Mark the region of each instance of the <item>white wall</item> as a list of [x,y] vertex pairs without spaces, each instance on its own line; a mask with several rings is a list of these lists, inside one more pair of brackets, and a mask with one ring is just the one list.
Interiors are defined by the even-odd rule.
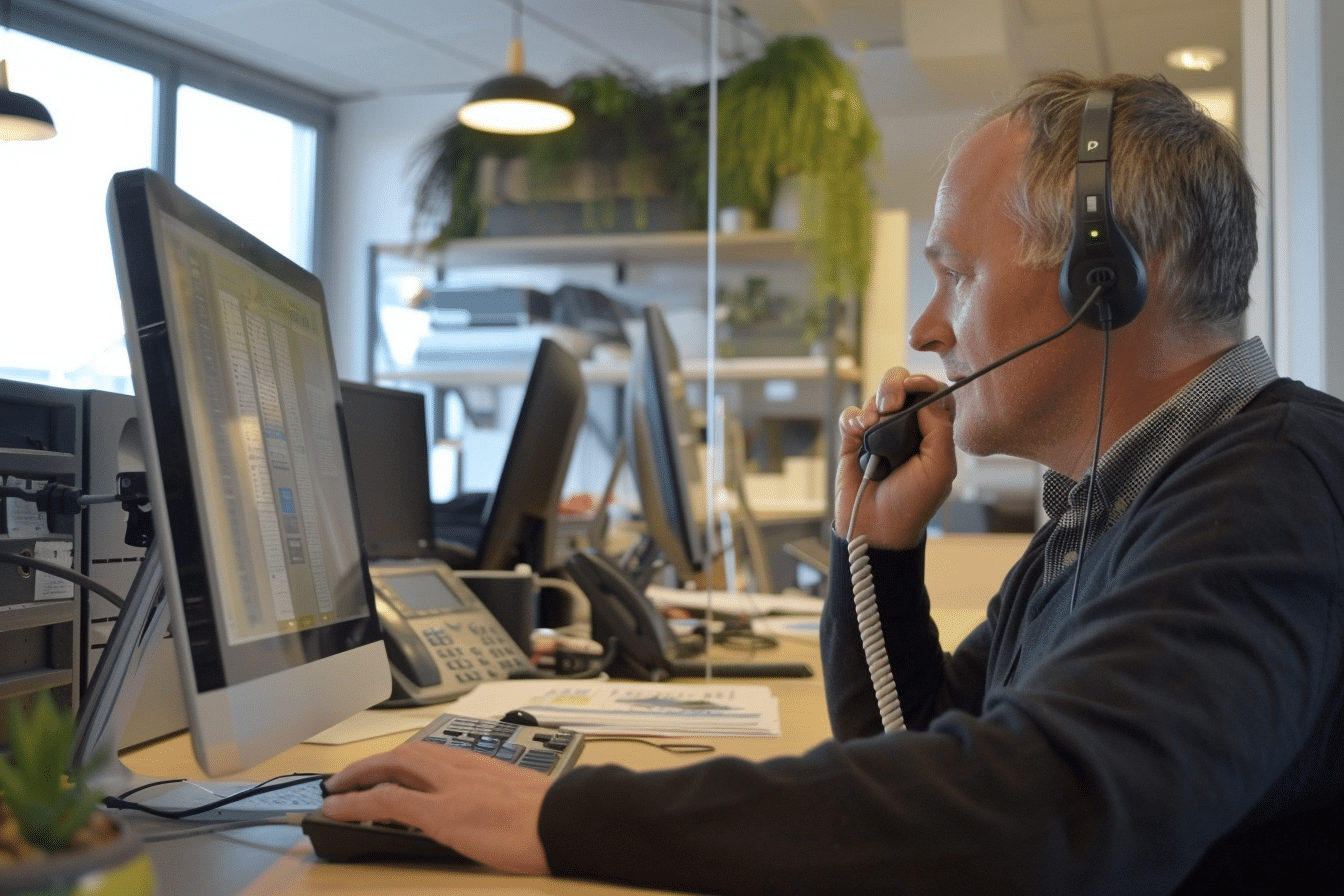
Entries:
[[431,135],[451,121],[464,97],[455,95],[388,97],[340,105],[333,143],[333,193],[330,205],[328,272],[326,280],[338,366],[342,377],[363,380],[366,374],[365,341],[367,326],[368,250],[372,243],[410,243],[415,179],[411,167],[416,151]]
[[1254,302],[1249,329],[1266,340],[1280,373],[1339,396],[1344,396],[1344,309],[1338,299],[1331,301],[1332,284],[1344,281],[1344,149],[1344,62],[1335,48],[1344,37],[1344,5],[1331,0],[1244,0],[1242,9],[1246,68],[1247,157],[1260,192],[1260,261],[1253,283]]

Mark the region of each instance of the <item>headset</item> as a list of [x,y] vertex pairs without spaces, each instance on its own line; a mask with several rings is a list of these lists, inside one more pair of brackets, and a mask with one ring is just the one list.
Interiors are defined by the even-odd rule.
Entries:
[[[1114,217],[1111,193],[1110,152],[1114,90],[1094,90],[1087,95],[1081,117],[1076,166],[1073,233],[1059,277],[1059,295],[1071,321],[1059,330],[1007,354],[938,392],[909,395],[904,407],[867,430],[858,458],[865,475],[855,498],[848,532],[850,570],[857,620],[884,730],[900,730],[904,725],[899,698],[886,653],[867,550],[866,537],[852,533],[860,501],[868,481],[879,481],[919,451],[920,438],[915,413],[994,369],[1063,335],[1079,323],[1107,334],[1106,349],[1109,354],[1109,332],[1132,322],[1144,308],[1148,292],[1146,268],[1129,238]],[[1072,610],[1082,563],[1081,553],[1076,561]],[[1104,408],[1105,374],[1098,411]],[[1088,520],[1093,489],[1088,488]],[[1099,444],[1101,425],[1099,418],[1097,431]]]
[[1113,90],[1097,90],[1087,95],[1081,119],[1075,179],[1074,218],[1073,235],[1060,273],[1059,292],[1064,307],[1073,317],[1098,285],[1104,287],[1094,306],[1080,319],[1084,325],[1100,330],[1117,329],[1133,321],[1144,307],[1148,290],[1146,269],[1131,241],[1114,217],[1111,194],[1110,155]]

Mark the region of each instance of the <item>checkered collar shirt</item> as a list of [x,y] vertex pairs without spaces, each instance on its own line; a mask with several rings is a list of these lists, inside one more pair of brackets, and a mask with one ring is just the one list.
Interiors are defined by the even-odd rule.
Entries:
[[[1119,519],[1157,471],[1189,441],[1200,433],[1232,418],[1259,392],[1279,375],[1258,337],[1246,341],[1231,349],[1111,446],[1097,464],[1096,484],[1092,500],[1092,520],[1086,527],[1088,548]],[[1084,529],[1088,473],[1078,482],[1050,469],[1044,474],[1043,502],[1050,519],[1057,524],[1046,545],[1044,581],[1048,582],[1071,565],[1077,557]]]

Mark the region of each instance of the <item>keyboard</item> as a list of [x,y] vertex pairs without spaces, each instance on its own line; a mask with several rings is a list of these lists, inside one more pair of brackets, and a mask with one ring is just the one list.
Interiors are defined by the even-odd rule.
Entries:
[[[571,730],[464,717],[449,713],[440,717],[409,739],[441,744],[446,748],[466,750],[550,775],[559,775],[574,765],[583,749],[584,735]],[[337,862],[385,860],[468,862],[461,854],[433,840],[416,829],[390,822],[345,822],[333,820],[315,811],[305,816],[302,826],[319,858]]]

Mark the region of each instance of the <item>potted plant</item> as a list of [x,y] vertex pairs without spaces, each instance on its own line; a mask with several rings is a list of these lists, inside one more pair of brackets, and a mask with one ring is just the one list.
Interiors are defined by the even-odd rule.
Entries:
[[138,838],[124,824],[97,810],[101,797],[88,786],[88,776],[96,770],[97,762],[78,768],[68,768],[76,728],[72,712],[58,707],[49,690],[35,694],[26,716],[17,698],[8,703],[9,756],[0,758],[0,894],[69,894],[73,896],[138,896],[155,892],[152,865]]
[[[583,210],[566,224],[542,223],[537,232],[583,232],[652,229],[649,199],[674,199],[674,210],[664,217],[676,227],[699,228],[707,218],[708,84],[660,90],[635,73],[600,72],[572,78],[562,90],[577,119],[569,129],[552,134],[521,138],[487,134],[453,123],[435,135],[422,148],[413,228],[426,221],[445,221],[431,249],[452,238],[485,234],[488,205],[508,201],[520,208],[562,201]],[[829,298],[850,299],[866,290],[872,254],[872,198],[866,168],[880,141],[850,68],[818,37],[780,37],[721,82],[719,101],[719,208],[737,206],[751,209],[758,220],[768,220],[781,182],[796,180],[800,190],[799,238],[813,261],[814,304],[824,308]],[[631,210],[618,221],[617,202]]]
[[560,90],[576,118],[573,126],[556,133],[526,137],[488,134],[454,122],[432,136],[417,154],[417,186],[413,230],[428,220],[445,222],[430,247],[437,248],[449,239],[505,232],[609,232],[615,230],[684,229],[704,220],[704,149],[707,124],[707,90],[681,87],[662,93],[637,73],[605,71],[573,77]]
[[820,305],[832,296],[842,300],[861,295],[867,287],[872,255],[872,198],[866,166],[879,147],[879,134],[865,106],[852,71],[819,37],[781,37],[768,44],[760,57],[745,64],[724,81],[719,102],[720,205],[750,207],[760,220],[768,220],[781,182],[796,177],[799,188],[799,237],[811,253],[814,291]]

